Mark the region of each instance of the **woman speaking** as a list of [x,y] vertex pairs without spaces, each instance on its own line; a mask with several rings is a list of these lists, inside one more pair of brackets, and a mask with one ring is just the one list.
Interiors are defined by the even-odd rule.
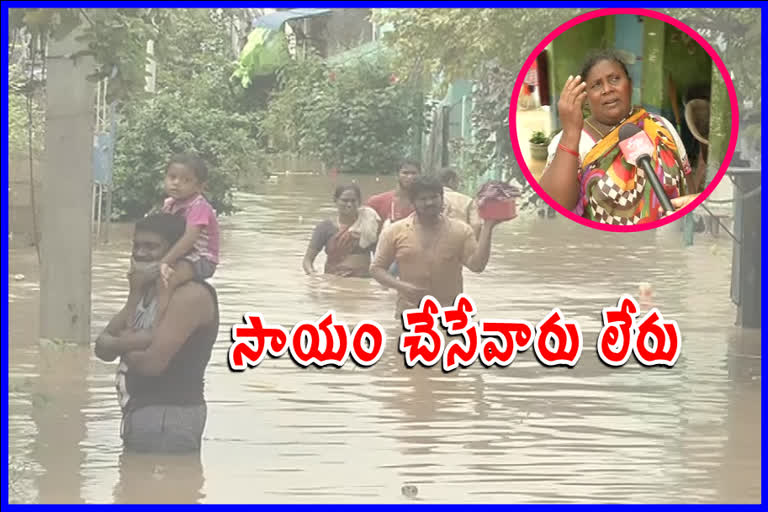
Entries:
[[[558,112],[562,128],[549,145],[547,164],[540,182],[543,189],[562,206],[592,221],[615,225],[633,225],[655,221],[663,215],[657,198],[648,179],[633,165],[626,162],[619,147],[619,128],[626,123],[634,124],[647,134],[654,147],[651,157],[652,165],[675,209],[680,209],[695,199],[698,194],[693,194],[691,168],[681,139],[669,121],[631,104],[632,82],[625,64],[614,51],[604,50],[586,59],[581,75],[567,79],[558,103]],[[583,107],[585,101],[589,104],[590,117],[584,118]]]

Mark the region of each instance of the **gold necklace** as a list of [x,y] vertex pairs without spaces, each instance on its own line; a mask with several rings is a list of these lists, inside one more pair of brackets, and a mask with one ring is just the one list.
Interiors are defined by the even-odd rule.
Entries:
[[622,124],[631,116],[634,111],[634,106],[625,117],[616,124],[611,127],[605,134],[587,119],[585,119],[585,123],[593,129],[600,135],[601,139],[605,137],[606,135],[610,133],[616,128]]

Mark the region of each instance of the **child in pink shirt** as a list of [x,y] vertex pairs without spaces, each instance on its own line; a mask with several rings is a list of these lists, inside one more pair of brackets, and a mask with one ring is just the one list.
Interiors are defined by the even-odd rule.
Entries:
[[187,224],[185,234],[168,252],[161,261],[160,269],[166,288],[158,294],[156,320],[159,321],[167,306],[174,289],[186,282],[196,278],[204,280],[213,276],[219,260],[219,230],[215,211],[202,194],[203,188],[208,176],[208,170],[204,162],[196,156],[181,154],[171,158],[167,167],[164,182],[165,191],[170,196],[164,201],[162,212],[184,216]]

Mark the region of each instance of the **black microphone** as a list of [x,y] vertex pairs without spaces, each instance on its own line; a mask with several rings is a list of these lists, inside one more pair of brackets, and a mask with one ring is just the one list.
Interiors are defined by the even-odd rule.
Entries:
[[632,165],[638,166],[642,168],[656,195],[665,213],[674,212],[674,208],[662,185],[652,167],[651,156],[653,152],[653,145],[648,135],[637,126],[630,123],[622,126],[619,130],[619,147],[626,161]]

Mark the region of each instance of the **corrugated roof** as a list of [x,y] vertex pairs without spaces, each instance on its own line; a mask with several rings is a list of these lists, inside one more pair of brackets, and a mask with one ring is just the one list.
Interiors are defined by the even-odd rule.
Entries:
[[254,19],[252,23],[254,28],[264,28],[274,30],[278,30],[287,20],[305,18],[332,13],[332,9],[292,9],[290,10],[273,12],[264,16]]

